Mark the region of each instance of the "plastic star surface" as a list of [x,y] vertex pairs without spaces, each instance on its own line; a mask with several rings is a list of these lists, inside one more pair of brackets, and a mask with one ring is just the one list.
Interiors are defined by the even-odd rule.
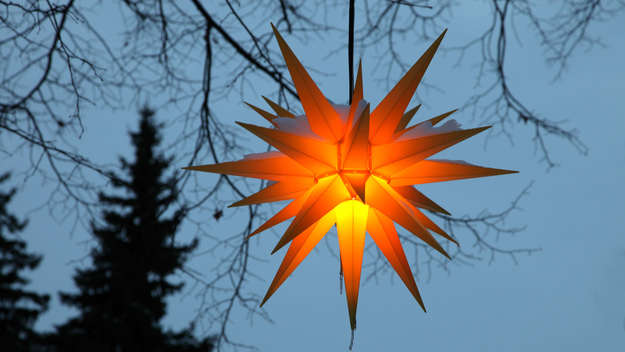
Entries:
[[288,200],[292,201],[253,232],[251,236],[294,217],[273,252],[288,244],[289,248],[266,294],[262,304],[272,295],[332,227],[336,224],[350,320],[352,331],[356,326],[356,312],[365,239],[365,232],[369,234],[421,307],[425,308],[395,228],[396,223],[448,258],[448,254],[432,235],[431,231],[457,244],[455,240],[427,217],[420,209],[450,214],[416,189],[413,185],[511,173],[517,172],[476,166],[464,162],[426,159],[437,153],[488,128],[484,127],[464,130],[453,120],[435,127],[455,110],[408,127],[409,122],[420,106],[405,111],[418,85],[446,32],[442,33],[373,111],[363,99],[362,71],[359,65],[351,106],[335,105],[328,101],[284,40],[273,26],[274,32],[300,99],[305,114],[298,117],[265,97],[275,114],[247,104],[271,123],[272,127],[268,128],[237,122],[241,126],[273,146],[277,151],[249,155],[238,161],[190,167],[186,169],[270,180],[270,186],[232,205],[237,206]]

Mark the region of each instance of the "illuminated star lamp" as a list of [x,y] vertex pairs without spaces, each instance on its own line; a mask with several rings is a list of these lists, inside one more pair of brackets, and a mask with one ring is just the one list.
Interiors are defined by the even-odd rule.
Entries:
[[429,231],[457,244],[455,240],[422,213],[420,209],[449,214],[412,185],[513,173],[517,171],[488,168],[455,161],[425,159],[490,127],[461,130],[453,119],[438,127],[439,123],[455,111],[448,112],[412,126],[406,127],[421,105],[404,112],[446,31],[442,33],[373,111],[363,98],[362,71],[359,65],[351,106],[336,105],[327,100],[277,30],[272,26],[300,99],[305,115],[297,116],[266,98],[276,115],[247,104],[272,124],[271,128],[236,122],[241,126],[273,146],[277,151],[248,155],[241,160],[210,165],[193,166],[185,169],[271,180],[266,188],[231,205],[238,206],[288,200],[292,201],[253,232],[252,236],[294,217],[272,253],[289,244],[288,250],[261,304],[269,298],[336,223],[341,261],[352,331],[356,326],[356,312],[366,231],[370,235],[425,312],[425,308],[398,236],[394,223],[398,224],[448,258],[450,257]]

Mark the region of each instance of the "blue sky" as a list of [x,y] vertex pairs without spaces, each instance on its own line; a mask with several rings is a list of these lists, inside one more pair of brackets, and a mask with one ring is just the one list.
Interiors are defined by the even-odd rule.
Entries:
[[[424,274],[418,283],[428,311],[424,314],[395,274],[388,273],[361,285],[355,351],[406,350],[426,349],[433,351],[554,351],[622,351],[625,347],[625,165],[625,38],[624,12],[618,18],[591,26],[591,35],[601,38],[606,47],[575,51],[561,80],[552,83],[553,71],[547,66],[533,34],[518,25],[522,46],[510,39],[507,69],[512,88],[533,110],[577,128],[590,153],[585,157],[561,140],[549,138],[549,149],[559,166],[547,171],[531,141],[533,130],[523,125],[512,125],[513,144],[503,137],[477,136],[441,153],[441,158],[459,159],[494,167],[520,170],[520,174],[427,185],[420,189],[455,215],[475,215],[484,209],[501,210],[531,181],[535,183],[520,205],[522,209],[510,218],[509,225],[526,225],[527,229],[511,238],[502,237],[497,245],[506,248],[542,248],[537,254],[519,257],[518,265],[503,255],[489,265],[487,260],[468,266],[451,263],[449,273],[436,268],[429,281]],[[323,245],[310,255],[265,306],[274,323],[255,318],[252,322],[243,310],[236,312],[231,330],[233,337],[266,351],[312,351],[345,349],[349,341],[349,325],[345,297],[338,293],[338,262]],[[71,275],[88,250],[88,233],[80,227],[72,233],[72,222],[53,219],[46,208],[29,212],[30,223],[23,236],[29,240],[29,249],[46,255],[40,268],[31,275],[34,289],[51,292],[73,290]],[[454,67],[455,54],[438,52],[424,79],[444,90],[418,90],[425,105],[414,119],[424,119],[462,105],[475,91],[475,52],[459,67]],[[115,162],[118,155],[131,156],[127,128],[137,128],[136,108],[115,112],[95,106],[86,112],[86,133],[77,145],[99,162]],[[325,60],[325,39],[337,42],[342,39],[311,37],[305,46],[285,34],[285,38],[308,67],[322,67],[331,76],[312,75],[326,95],[338,102],[345,99],[344,55]],[[251,253],[267,261],[254,263],[254,272],[262,279],[251,282],[249,287],[263,294],[278,266],[283,254],[269,255],[277,236],[268,232],[252,240]],[[462,43],[476,34],[490,20],[476,9],[455,10],[443,47]],[[32,177],[13,202],[13,211],[21,215],[45,202],[48,192],[55,186]],[[186,326],[198,305],[194,293],[172,297],[165,324],[174,327]],[[370,50],[362,52],[365,98],[377,105],[389,88],[375,82],[375,56],[385,54]],[[243,105],[241,97],[229,96],[218,104],[220,116],[235,116],[234,120],[262,124],[261,119]],[[47,329],[75,313],[59,304],[55,294],[51,309],[39,320],[38,328]],[[232,231],[246,213],[227,211],[224,221],[207,223],[211,232]],[[399,51],[404,62],[414,62],[428,45],[407,40]],[[483,125],[480,115],[474,118],[469,111],[458,111],[454,116],[465,128]],[[27,167],[25,151],[2,162],[18,170]],[[264,85],[260,83],[244,99],[260,106]],[[211,258],[197,256],[190,265],[201,272],[210,266]],[[469,249],[473,244],[468,233],[458,233],[461,245]],[[120,23],[112,12],[108,30],[114,32]],[[164,122],[168,111],[157,111],[157,117]],[[176,136],[168,130],[164,141],[171,141]],[[400,77],[397,71],[388,84]],[[260,152],[262,144],[251,144]],[[192,233],[189,225],[182,232]],[[336,248],[335,238],[328,242]]]

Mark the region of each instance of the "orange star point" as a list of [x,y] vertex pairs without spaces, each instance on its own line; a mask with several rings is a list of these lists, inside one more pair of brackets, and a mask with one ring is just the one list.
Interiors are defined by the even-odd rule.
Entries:
[[359,65],[351,106],[334,106],[325,97],[282,37],[272,25],[276,37],[306,114],[298,116],[268,99],[264,98],[275,114],[245,103],[272,124],[271,128],[236,122],[241,126],[273,146],[277,151],[252,155],[238,161],[210,165],[192,166],[184,169],[264,179],[275,182],[262,190],[231,205],[238,206],[288,200],[292,201],[251,234],[255,235],[294,217],[273,252],[289,244],[287,252],[261,304],[265,303],[335,224],[337,229],[351,328],[356,328],[356,313],[365,239],[365,233],[369,234],[424,311],[425,307],[397,233],[395,222],[448,258],[450,257],[429,230],[456,244],[455,240],[426,216],[420,209],[450,214],[417,190],[413,185],[504,174],[517,172],[476,166],[463,162],[431,159],[427,158],[488,128],[461,130],[453,119],[439,127],[434,127],[457,110],[451,111],[412,126],[406,127],[421,105],[405,111],[446,32],[442,33],[373,111],[363,97],[362,69]]

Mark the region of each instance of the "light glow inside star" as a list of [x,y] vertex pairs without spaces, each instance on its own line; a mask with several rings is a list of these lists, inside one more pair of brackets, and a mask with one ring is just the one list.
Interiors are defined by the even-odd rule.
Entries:
[[290,203],[254,231],[250,237],[294,217],[273,251],[288,245],[288,250],[261,304],[265,303],[290,275],[332,227],[336,225],[351,328],[355,330],[358,296],[366,232],[370,236],[421,307],[425,308],[400,241],[395,224],[400,226],[448,258],[449,256],[430,231],[457,245],[456,241],[424,214],[422,210],[450,214],[416,189],[413,185],[511,173],[516,171],[487,168],[456,161],[427,159],[433,155],[488,128],[484,127],[462,130],[454,119],[440,125],[454,110],[408,127],[420,105],[407,111],[407,107],[446,32],[442,33],[373,111],[363,97],[362,70],[359,66],[351,105],[333,105],[322,93],[277,30],[273,29],[302,105],[305,115],[297,116],[265,97],[275,114],[248,104],[271,124],[269,128],[238,122],[243,127],[274,147],[276,151],[249,155],[238,161],[189,167],[185,169],[270,180],[268,187],[232,205],[237,206],[289,200]]

